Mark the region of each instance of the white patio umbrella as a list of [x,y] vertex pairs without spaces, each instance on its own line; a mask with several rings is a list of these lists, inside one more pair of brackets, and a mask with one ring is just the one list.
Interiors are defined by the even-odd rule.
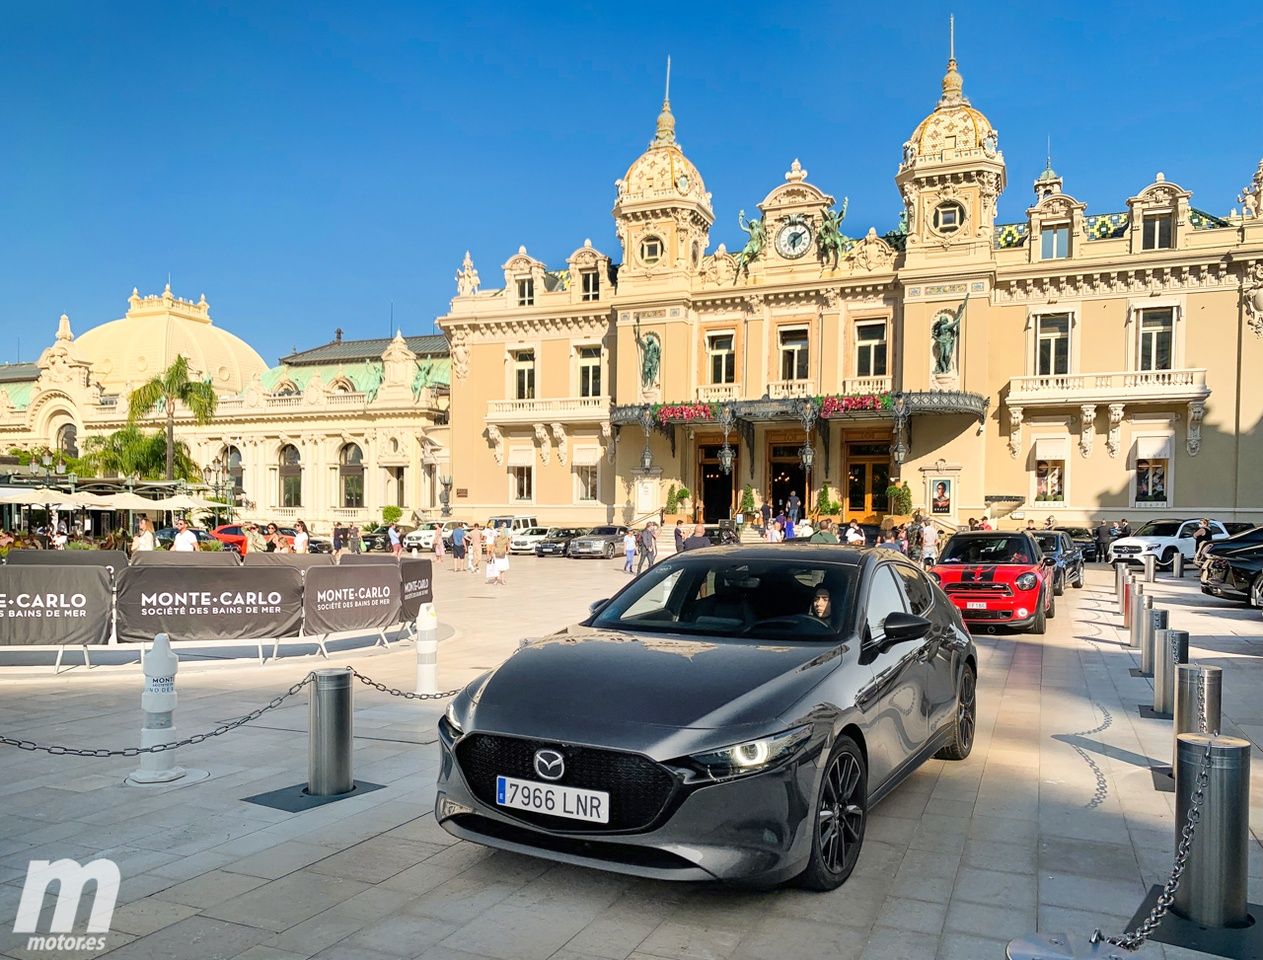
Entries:
[[50,488],[41,487],[33,488],[13,488],[0,491],[0,502],[36,506],[44,506],[64,502],[67,496],[64,492]]

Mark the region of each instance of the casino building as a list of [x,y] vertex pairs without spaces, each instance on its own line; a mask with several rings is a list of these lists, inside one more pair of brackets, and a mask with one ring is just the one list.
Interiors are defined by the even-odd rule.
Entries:
[[[176,433],[198,465],[225,464],[227,494],[235,497],[241,518],[280,522],[304,519],[310,528],[326,536],[335,521],[361,524],[382,519],[382,506],[399,505],[408,524],[439,513],[442,480],[449,472],[447,392],[449,369],[447,342],[439,335],[370,340],[344,340],[340,329],[330,343],[289,355],[270,367],[248,343],[214,324],[205,296],[196,302],[175,297],[169,286],[159,295],[142,296],[134,289],[125,315],[76,335],[63,314],[52,342],[35,363],[0,364],[0,454],[13,448],[82,454],[88,438],[106,435],[126,425],[128,393],[164,370],[179,354],[189,358],[192,375],[211,381],[219,397],[214,421],[198,426],[185,408],[177,410]],[[140,422],[143,429],[162,429],[164,417]]]
[[542,521],[637,522],[662,510],[672,485],[692,492],[684,512],[710,522],[740,509],[743,489],[778,503],[794,491],[814,507],[825,484],[842,518],[873,522],[892,510],[887,491],[893,479],[908,483],[913,503],[952,525],[986,513],[1013,522],[1050,515],[1067,524],[1101,516],[1263,518],[1258,486],[1263,470],[1263,292],[1263,162],[1228,213],[1228,195],[1208,197],[1209,214],[1174,177],[1157,173],[1108,211],[1089,210],[1050,165],[1034,178],[1030,205],[1020,223],[996,223],[998,196],[1011,185],[997,130],[964,94],[962,74],[951,59],[936,103],[890,160],[905,211],[896,230],[851,229],[836,201],[796,159],[762,199],[742,250],[711,247],[712,197],[676,138],[676,119],[665,99],[651,143],[617,181],[612,210],[620,249],[606,253],[585,241],[561,264],[547,265],[519,246],[485,290],[467,253],[448,312],[437,319],[451,346],[451,456],[454,516],[475,519],[501,512],[530,513]]

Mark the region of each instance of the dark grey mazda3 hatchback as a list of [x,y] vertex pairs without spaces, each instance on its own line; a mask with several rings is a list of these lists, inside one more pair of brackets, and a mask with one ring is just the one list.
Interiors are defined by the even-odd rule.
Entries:
[[822,546],[725,547],[688,552],[660,563],[608,601],[597,602],[588,621],[528,643],[456,696],[438,727],[441,757],[435,817],[449,833],[478,843],[574,864],[663,879],[743,881],[767,886],[793,879],[810,889],[831,890],[846,880],[860,854],[869,808],[931,756],[960,760],[969,755],[975,732],[977,656],[956,608],[922,569],[892,551]]

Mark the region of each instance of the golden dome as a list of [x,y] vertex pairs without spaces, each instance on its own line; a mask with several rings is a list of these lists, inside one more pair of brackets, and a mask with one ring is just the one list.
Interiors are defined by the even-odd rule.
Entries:
[[657,121],[656,133],[647,150],[632,163],[623,177],[616,182],[618,193],[617,204],[645,200],[666,200],[691,199],[710,211],[710,199],[699,171],[683,153],[675,138],[675,119],[670,109],[669,99],[665,99]]
[[75,340],[76,353],[92,365],[92,375],[107,395],[132,389],[161,373],[181,354],[188,359],[192,373],[208,379],[220,395],[239,393],[255,374],[263,374],[268,368],[261,356],[247,343],[229,332],[213,326],[205,296],[196,302],[173,297],[168,283],[162,295],[142,297],[133,289],[126,316],[88,330]]
[[948,61],[947,71],[942,82],[942,94],[935,110],[918,125],[908,142],[915,147],[917,157],[940,156],[947,150],[963,151],[985,148],[990,144],[994,151],[996,135],[990,123],[982,113],[971,106],[968,99],[963,94],[963,79],[957,68],[957,61],[953,58]]

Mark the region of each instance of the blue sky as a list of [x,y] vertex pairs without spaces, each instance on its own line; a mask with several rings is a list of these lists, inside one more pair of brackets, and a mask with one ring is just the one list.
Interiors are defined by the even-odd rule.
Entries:
[[845,228],[853,235],[894,227],[900,207],[893,180],[903,141],[935,102],[946,57],[948,11],[957,16],[957,54],[967,93],[998,129],[1009,177],[1000,219],[1022,220],[1051,135],[1055,168],[1092,213],[1118,209],[1159,170],[1194,193],[1194,205],[1219,214],[1229,210],[1263,154],[1256,46],[1263,20],[1258,3],[913,3],[673,4],[269,3],[35,3],[6,5],[0,28],[0,362],[33,359],[52,339],[59,313],[68,312],[77,331],[122,315],[132,286],[156,294],[170,275],[177,296],[208,295],[216,322],[250,341],[270,363],[290,349],[325,342],[340,325],[349,337],[384,336],[394,321],[408,333],[428,333],[454,291],[453,275],[467,247],[489,286],[520,243],[555,268],[586,237],[619,260],[610,216],[615,181],[649,141],[661,99],[665,55],[673,56],[672,100],[679,139],[711,189],[717,220],[711,244],[738,242],[737,209],[752,210],[797,156],[820,188],[851,201]]

